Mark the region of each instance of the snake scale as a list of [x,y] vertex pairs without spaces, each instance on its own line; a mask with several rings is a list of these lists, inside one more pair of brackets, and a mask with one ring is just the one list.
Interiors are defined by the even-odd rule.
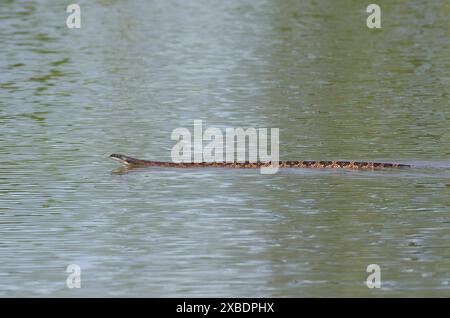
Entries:
[[[180,162],[182,163],[169,162],[153,161],[138,159],[124,155],[118,154],[111,154],[109,157],[131,167],[158,167],[181,168],[205,168],[209,167],[216,168],[235,168],[254,169],[264,167],[268,167],[272,164],[269,162],[199,162]],[[410,168],[411,166],[406,164],[378,162],[358,161],[279,161],[279,168],[320,168],[343,169],[387,169]]]

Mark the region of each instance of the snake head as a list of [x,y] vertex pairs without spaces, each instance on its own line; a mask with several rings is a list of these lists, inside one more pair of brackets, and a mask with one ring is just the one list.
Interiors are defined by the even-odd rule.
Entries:
[[118,154],[112,154],[108,157],[112,159],[120,162],[127,165],[131,163],[129,161],[128,159],[129,157],[124,155]]

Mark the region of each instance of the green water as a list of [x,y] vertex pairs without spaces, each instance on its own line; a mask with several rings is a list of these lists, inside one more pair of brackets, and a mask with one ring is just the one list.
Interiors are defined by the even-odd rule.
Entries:
[[[152,297],[173,296],[280,297],[328,296],[377,297],[450,296],[450,3],[446,1],[382,1],[382,30],[367,29],[365,1],[99,1],[81,1],[82,29],[67,29],[65,4],[55,1],[0,1],[0,296],[55,296],[68,297],[127,296]],[[394,171],[283,170],[274,175],[262,175],[257,171],[208,169],[192,170],[152,169],[120,174],[111,173],[118,165],[106,158],[113,151],[153,160],[171,160],[171,132],[179,126],[192,130],[193,119],[202,119],[204,127],[279,127],[281,160],[380,160],[414,164],[414,169]],[[381,269],[381,289],[369,289],[365,284],[368,264],[378,264]],[[66,285],[68,264],[81,266],[81,289],[69,289]]]

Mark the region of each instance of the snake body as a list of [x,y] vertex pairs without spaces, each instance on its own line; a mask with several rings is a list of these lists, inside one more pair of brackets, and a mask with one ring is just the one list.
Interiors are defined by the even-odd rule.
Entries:
[[[271,166],[271,162],[197,162],[183,162],[179,163],[173,162],[169,162],[153,161],[138,159],[124,155],[118,154],[111,154],[110,158],[118,161],[128,166],[135,167],[158,167],[181,168],[236,168],[253,169]],[[378,162],[358,161],[279,161],[278,168],[321,168],[344,169],[387,169],[410,168],[411,166],[406,164]]]

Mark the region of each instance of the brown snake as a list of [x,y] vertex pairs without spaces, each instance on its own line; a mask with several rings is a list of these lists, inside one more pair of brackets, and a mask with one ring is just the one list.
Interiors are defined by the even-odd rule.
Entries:
[[[270,167],[271,163],[269,162],[257,162],[253,163],[249,162],[201,162],[197,163],[193,162],[184,162],[180,163],[142,160],[119,154],[111,154],[109,157],[131,167],[159,167],[182,168],[203,168],[207,167],[218,168],[244,168],[248,169],[266,167]],[[362,161],[279,161],[278,168],[321,168],[344,169],[385,169],[410,168],[411,166],[406,164]]]

